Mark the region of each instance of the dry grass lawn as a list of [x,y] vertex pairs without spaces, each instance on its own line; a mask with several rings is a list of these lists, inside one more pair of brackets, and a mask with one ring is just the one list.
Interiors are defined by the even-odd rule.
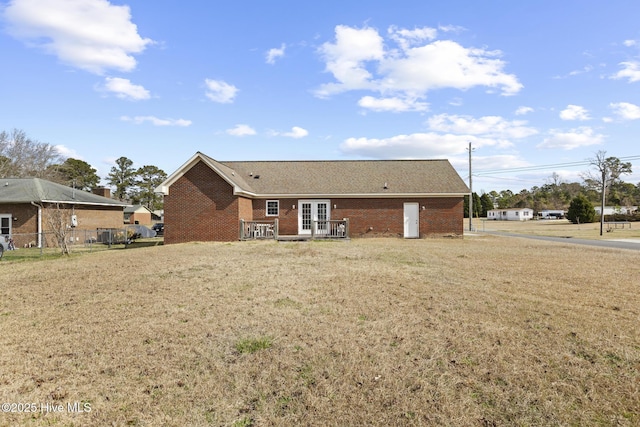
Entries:
[[[569,237],[585,239],[640,239],[640,223],[634,222],[623,226],[618,224],[618,228],[613,228],[614,225],[608,226],[604,223],[603,230],[603,235],[600,237],[600,222],[581,224],[573,224],[567,220],[556,220],[510,221],[497,221],[482,219],[474,219],[473,224],[473,228],[479,231],[501,231],[505,232],[560,237]],[[465,230],[468,230],[468,220],[465,220]]]
[[[0,396],[1,402],[63,405],[63,412],[0,413],[0,425],[61,426],[138,425],[149,426],[408,425],[518,426],[575,425],[640,425],[640,268],[638,251],[613,250],[514,238],[479,236],[465,239],[359,239],[348,242],[281,243],[269,242],[203,243],[108,251],[59,259],[24,262],[0,262],[5,277],[0,286]],[[86,404],[90,412],[70,413],[67,404]]]

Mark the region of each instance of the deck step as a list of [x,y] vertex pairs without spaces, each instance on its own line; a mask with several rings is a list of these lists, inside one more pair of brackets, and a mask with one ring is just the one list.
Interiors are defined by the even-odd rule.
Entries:
[[281,241],[307,241],[311,240],[311,236],[301,235],[279,235],[276,239],[276,240]]

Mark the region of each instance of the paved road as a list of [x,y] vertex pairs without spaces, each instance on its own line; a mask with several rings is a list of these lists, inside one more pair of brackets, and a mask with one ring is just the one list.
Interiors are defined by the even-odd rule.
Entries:
[[640,250],[640,240],[636,239],[620,240],[595,240],[572,238],[559,237],[541,236],[520,234],[504,232],[490,231],[483,231],[476,234],[487,234],[511,237],[515,237],[532,239],[555,242],[585,245],[610,248],[621,249]]

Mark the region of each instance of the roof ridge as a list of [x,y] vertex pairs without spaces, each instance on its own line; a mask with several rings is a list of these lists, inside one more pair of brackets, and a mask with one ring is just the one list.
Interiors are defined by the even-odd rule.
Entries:
[[368,162],[414,162],[423,161],[427,162],[434,161],[449,161],[446,159],[368,159],[364,160],[346,159],[341,159],[339,160],[229,160],[223,161],[219,160],[215,161],[222,164],[231,163],[283,163],[287,162],[294,163],[292,162],[303,163],[308,162],[312,163],[331,162],[329,163],[346,162],[355,162],[359,163]]

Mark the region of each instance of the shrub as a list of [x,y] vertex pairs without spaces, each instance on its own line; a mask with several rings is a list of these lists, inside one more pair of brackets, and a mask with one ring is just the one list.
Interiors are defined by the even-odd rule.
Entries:
[[578,223],[590,223],[595,221],[595,210],[591,202],[583,195],[577,195],[571,202],[567,212],[567,218],[575,224]]

